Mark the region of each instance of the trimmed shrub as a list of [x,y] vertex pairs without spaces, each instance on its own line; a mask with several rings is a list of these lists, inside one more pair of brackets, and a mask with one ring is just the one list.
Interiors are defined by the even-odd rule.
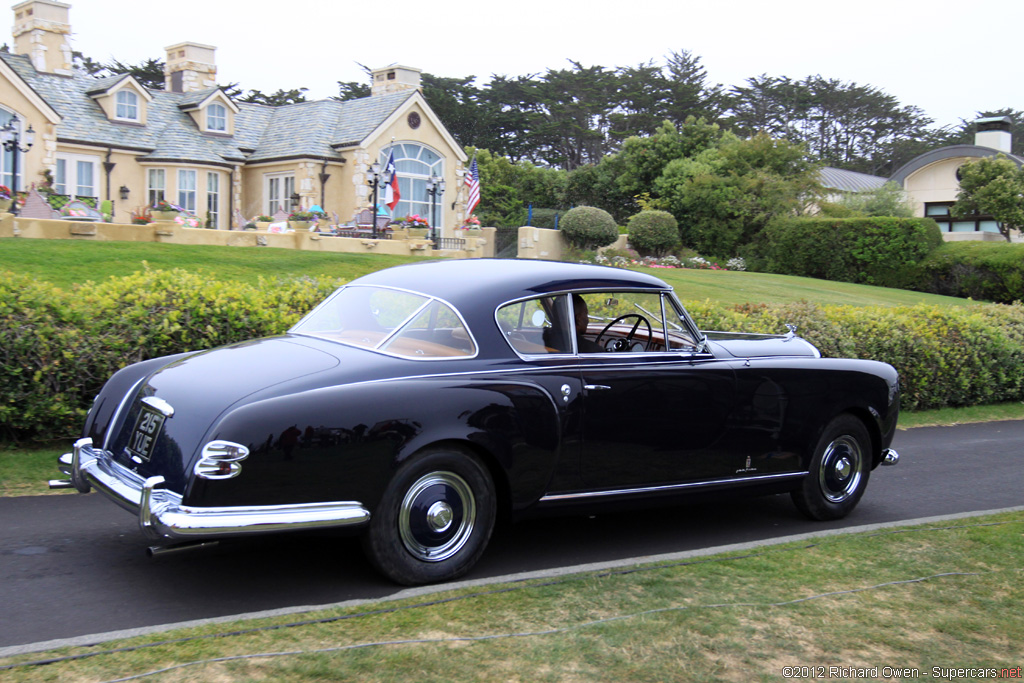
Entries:
[[283,332],[341,283],[308,279],[288,281],[262,281],[256,286],[222,282],[181,270],[148,270],[98,284],[88,283],[68,293],[45,283],[0,270],[0,436],[6,439],[70,437],[80,429],[90,402],[114,371],[130,363],[179,352],[203,349]]
[[678,246],[680,242],[677,222],[674,216],[666,211],[656,210],[645,210],[631,217],[628,222],[627,230],[630,247],[634,249],[642,256],[653,256],[660,257],[670,252]]
[[970,309],[919,305],[911,307],[872,307],[818,306],[805,302],[775,306],[759,304],[730,307],[721,311],[708,302],[686,305],[698,325],[705,329],[768,333],[785,332],[785,323],[796,324],[800,335],[818,347],[824,357],[862,358],[888,362],[900,372],[901,406],[909,410],[955,406],[964,406],[1024,399],[1024,306],[982,306]]
[[937,225],[932,219],[879,217],[857,218],[803,218],[777,219],[761,233],[752,249],[744,254],[756,270],[830,280],[898,287],[908,276],[908,269],[921,261],[943,242]]
[[595,249],[609,245],[615,242],[619,234],[617,225],[609,213],[599,208],[586,206],[578,206],[566,212],[559,222],[559,228],[571,245],[583,249]]
[[83,331],[84,321],[60,290],[47,283],[0,270],[0,433],[6,440],[43,432],[53,435],[73,434],[79,429],[89,402],[94,394],[89,386],[83,386],[83,373],[87,381],[90,371],[88,359],[94,344]]
[[910,271],[905,286],[920,291],[959,297],[1003,303],[1024,300],[1024,244],[1000,242],[953,242],[944,244]]
[[[185,271],[146,271],[96,284],[88,283],[69,292],[29,278],[0,271],[0,436],[6,439],[37,438],[71,438],[80,428],[90,401],[110,375],[128,363],[163,355],[215,346],[283,332],[340,283],[305,279],[293,281],[262,281],[257,287],[219,281]],[[900,372],[903,408],[916,409],[1024,400],[1024,304],[1003,305],[987,304],[969,308],[819,306],[805,302],[782,305],[757,304],[725,307],[708,301],[686,304],[702,330],[783,333],[787,322],[797,324],[799,333],[817,346],[824,356],[873,359],[888,362]]]

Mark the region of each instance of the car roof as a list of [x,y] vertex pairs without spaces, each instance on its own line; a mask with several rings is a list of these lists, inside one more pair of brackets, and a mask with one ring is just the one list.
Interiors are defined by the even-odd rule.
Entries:
[[571,290],[639,289],[666,290],[671,287],[658,278],[631,270],[596,265],[525,259],[448,259],[430,261],[394,267],[375,272],[354,280],[351,284],[390,286],[419,292],[446,300],[461,308],[467,304],[495,306],[507,301],[549,293]]

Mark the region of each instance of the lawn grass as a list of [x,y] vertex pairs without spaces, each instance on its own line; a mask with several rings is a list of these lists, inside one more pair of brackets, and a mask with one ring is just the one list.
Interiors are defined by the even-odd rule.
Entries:
[[201,272],[220,280],[257,284],[259,278],[277,278],[318,277],[352,279],[383,268],[421,260],[416,258],[381,254],[329,253],[276,248],[236,247],[123,242],[88,242],[10,238],[0,238],[0,268],[31,276],[66,290],[79,283],[98,282],[148,268],[164,270],[180,268],[193,272]]
[[[255,284],[260,277],[269,278],[321,277],[351,279],[382,268],[422,260],[418,258],[375,254],[329,253],[270,248],[205,246],[122,242],[94,242],[0,238],[0,268],[28,275],[66,289],[87,281],[99,282],[113,276],[125,275],[144,268],[165,269],[179,268],[206,273],[218,279]],[[781,303],[805,300],[822,305],[899,306],[923,303],[951,306],[976,306],[985,304],[968,300],[901,290],[772,274],[688,269],[640,268],[670,283],[684,302],[710,300],[730,305],[749,303]]]
[[119,680],[167,669],[150,680],[167,681],[439,681],[775,681],[791,679],[861,680],[894,678],[891,668],[917,670],[917,677],[950,680],[943,670],[968,668],[996,670],[953,676],[953,680],[992,680],[1003,669],[1019,676],[1024,628],[1022,567],[1024,563],[1024,511],[821,538],[752,549],[572,575],[450,590],[392,601],[193,628],[82,647],[0,658],[0,678],[10,682]]

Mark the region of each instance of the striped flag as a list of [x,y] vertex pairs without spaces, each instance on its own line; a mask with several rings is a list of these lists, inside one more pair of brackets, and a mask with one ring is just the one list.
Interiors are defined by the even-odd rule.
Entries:
[[467,217],[472,214],[480,199],[480,185],[478,167],[475,154],[465,178],[465,182],[468,189],[468,195],[466,213]]
[[397,171],[392,150],[389,156],[388,162],[385,167],[385,171],[391,173],[391,182],[386,186],[385,195],[385,204],[393,211],[400,200],[399,183],[398,185]]

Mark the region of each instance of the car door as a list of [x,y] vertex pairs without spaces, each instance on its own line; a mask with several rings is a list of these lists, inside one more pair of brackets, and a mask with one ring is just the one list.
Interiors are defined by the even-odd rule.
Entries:
[[580,466],[584,485],[589,489],[628,488],[723,478],[735,474],[735,463],[721,457],[720,450],[734,402],[735,372],[731,364],[718,359],[698,343],[698,332],[664,292],[592,292],[580,294],[588,314],[582,334],[605,352],[578,354],[580,374],[584,388]]
[[580,463],[584,484],[589,489],[617,489],[726,478],[736,475],[736,462],[721,451],[734,398],[734,372],[730,365],[709,355],[670,352],[665,354],[625,353],[580,356],[580,370],[584,389],[582,449]]

